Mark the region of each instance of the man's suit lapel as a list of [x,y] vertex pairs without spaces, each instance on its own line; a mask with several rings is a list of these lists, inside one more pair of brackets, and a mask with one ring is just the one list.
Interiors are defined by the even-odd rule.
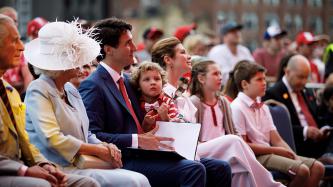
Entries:
[[3,122],[12,132],[13,133],[17,136],[17,132],[12,121],[6,108],[6,107],[1,99],[0,100],[0,111],[1,115],[0,113]]
[[129,76],[128,75],[124,75],[124,81],[127,92],[129,97],[131,101],[132,106],[136,114],[139,121],[141,121],[143,118],[143,113],[141,112],[140,105],[138,102],[137,98],[136,100],[137,95],[136,97],[136,92],[134,91],[133,90],[129,80]]
[[288,106],[285,106],[289,109],[290,109],[292,110],[288,112],[295,114],[292,116],[298,116],[297,112],[293,103],[291,99],[291,97],[285,84],[282,81],[278,83],[281,85],[279,86],[281,91],[282,95],[279,96],[284,100],[285,100],[286,105]]
[[100,66],[97,67],[99,68],[95,71],[99,71],[100,74],[104,81],[104,85],[107,87],[110,92],[118,101],[126,110],[130,113],[129,109],[127,108],[126,103],[121,93],[117,87],[115,82],[114,81],[111,76],[104,67]]

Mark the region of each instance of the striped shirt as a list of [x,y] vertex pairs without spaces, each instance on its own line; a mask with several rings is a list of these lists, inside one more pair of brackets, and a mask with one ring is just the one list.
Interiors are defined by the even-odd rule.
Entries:
[[[157,110],[162,104],[162,103],[166,103],[168,107],[168,113],[170,120],[172,120],[178,118],[178,111],[174,102],[172,98],[169,97],[163,93],[162,92],[155,102],[151,103],[146,103],[143,98],[142,96],[140,99],[140,107],[143,112],[144,112],[145,116],[149,111],[154,110],[156,113],[152,114],[154,115],[157,114]],[[156,121],[160,121],[160,117],[157,117]]]

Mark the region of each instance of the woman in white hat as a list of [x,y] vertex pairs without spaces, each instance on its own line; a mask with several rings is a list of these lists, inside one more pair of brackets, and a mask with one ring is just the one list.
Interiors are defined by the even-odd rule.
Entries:
[[[80,67],[93,61],[99,54],[100,48],[98,43],[90,37],[91,30],[83,33],[81,27],[75,22],[71,23],[59,22],[53,22],[45,25],[39,32],[39,37],[25,45],[26,50],[24,54],[30,64],[41,73],[41,77],[32,82],[27,90],[25,101],[27,107],[26,114],[26,128],[32,143],[35,144],[48,159],[61,166],[65,172],[89,176],[94,178],[103,186],[150,186],[148,180],[144,175],[134,172],[122,169],[121,152],[114,144],[104,144],[88,131],[89,121],[80,95],[73,85],[67,82],[78,75]],[[80,169],[75,166],[74,161],[81,155],[89,155],[94,156],[111,164],[112,169],[88,169]]]

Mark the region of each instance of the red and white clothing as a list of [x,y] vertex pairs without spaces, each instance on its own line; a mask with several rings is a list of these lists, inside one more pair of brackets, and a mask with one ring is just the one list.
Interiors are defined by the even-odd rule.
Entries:
[[[178,117],[178,112],[175,104],[172,98],[169,97],[162,92],[158,97],[155,102],[151,103],[146,103],[142,97],[140,99],[140,105],[141,109],[144,113],[145,114],[152,110],[154,110],[156,113],[157,115],[157,109],[164,103],[168,105],[168,113],[170,120],[174,119]],[[157,117],[156,121],[159,121],[160,119],[161,118]]]

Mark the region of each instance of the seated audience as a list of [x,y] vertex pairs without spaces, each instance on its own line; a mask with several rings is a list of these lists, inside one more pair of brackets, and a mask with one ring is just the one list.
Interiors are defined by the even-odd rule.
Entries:
[[[74,175],[66,175],[62,172],[55,165],[44,158],[44,157],[35,146],[31,144],[27,133],[25,130],[25,106],[22,102],[16,89],[2,79],[0,79],[0,134],[0,187],[17,186],[27,187],[40,186],[88,186],[97,187],[99,186],[97,182],[91,178]],[[6,70],[17,67],[20,63],[20,57],[24,47],[17,29],[13,20],[6,16],[0,14],[0,32],[2,33],[0,36],[0,78]]]
[[[167,72],[167,77],[169,81],[163,89],[166,94],[176,99],[177,108],[180,114],[187,121],[195,123],[198,122],[204,122],[200,120],[201,114],[195,105],[199,102],[192,102],[187,93],[179,93],[181,89],[186,92],[188,91],[182,87],[178,86],[178,82],[177,79],[180,79],[183,74],[191,70],[191,63],[189,63],[190,59],[185,50],[178,39],[174,38],[165,38],[167,39],[161,40],[154,45],[152,52],[152,58],[154,62],[158,62]],[[262,184],[269,184],[275,186],[270,174],[258,163],[252,167],[249,163],[256,162],[255,158],[251,150],[247,146],[239,137],[232,135],[226,137],[218,138],[209,142],[210,138],[204,137],[199,138],[203,143],[198,145],[198,157],[208,157],[228,161],[231,166],[233,177],[231,182],[231,186],[257,186],[260,182],[252,176],[251,171],[258,166],[258,171],[264,176],[268,176],[266,181],[264,179]],[[231,119],[227,117],[225,124],[226,134],[237,134],[233,128]],[[205,58],[201,64],[207,63],[208,64],[212,62]],[[222,135],[222,132],[214,130],[217,134]],[[193,69],[192,73],[197,72],[198,69]],[[233,152],[236,150],[243,150],[238,153]],[[197,61],[194,66],[194,67],[201,62]],[[228,108],[225,104],[223,101],[224,107]],[[204,132],[203,128],[201,132],[202,134]],[[278,187],[279,184],[275,183]],[[222,85],[216,85],[217,87]],[[210,117],[207,121],[211,119]]]
[[319,162],[314,159],[296,155],[287,144],[280,136],[273,122],[268,106],[261,102],[261,98],[265,93],[266,89],[265,70],[262,66],[255,64],[245,64],[241,67],[239,67],[238,71],[234,72],[235,82],[240,92],[236,98],[231,104],[232,112],[235,125],[240,134],[252,149],[256,155],[259,162],[264,165],[267,169],[280,171],[280,172],[291,175],[292,179],[288,186],[306,186],[311,187],[318,186],[321,179],[324,173],[324,166]]
[[326,152],[331,152],[333,149],[327,146],[332,139],[328,131],[319,129],[324,126],[318,118],[316,99],[314,93],[304,86],[307,82],[310,71],[310,66],[308,61],[303,55],[296,55],[291,57],[286,68],[284,77],[267,90],[264,100],[273,99],[282,103],[288,108],[291,119],[296,147],[297,153],[303,156],[318,158],[322,156]]
[[266,45],[262,48],[257,49],[253,52],[253,56],[256,62],[261,65],[267,69],[267,80],[270,82],[275,82],[275,76],[276,78],[278,68],[281,60],[285,54],[286,51],[283,48],[283,42],[284,38],[287,34],[287,31],[283,30],[277,25],[271,25],[273,26],[269,26],[265,32],[264,37],[265,42],[266,40]]
[[[86,80],[81,83],[79,90],[85,105],[89,119],[89,129],[101,140],[109,143],[113,143],[122,148],[130,147],[133,148],[138,148],[144,152],[144,150],[157,150],[161,147],[166,147],[164,141],[172,141],[172,138],[155,136],[158,126],[154,129],[144,134],[142,126],[143,116],[140,110],[139,102],[131,85],[129,76],[122,73],[123,68],[134,63],[133,54],[136,48],[132,38],[132,26],[125,22],[116,18],[109,18],[98,22],[94,27],[96,28],[96,39],[101,42],[101,55],[97,57],[100,62],[96,71],[89,76]],[[182,159],[176,160],[165,158],[149,158],[149,152],[146,157],[139,157],[134,153],[130,154],[130,149],[126,149],[129,154],[123,156],[123,168],[144,174],[149,180],[151,186],[205,186],[207,180],[207,186],[229,186],[231,177],[230,172],[230,168],[226,162],[212,159],[201,159],[201,162]],[[176,54],[182,56],[187,59],[187,54]]]
[[26,48],[25,55],[28,60],[41,75],[38,79],[34,80],[30,85],[27,90],[25,101],[27,107],[26,118],[26,129],[31,140],[41,151],[48,159],[63,167],[63,170],[70,173],[92,177],[98,181],[101,186],[136,186],[141,187],[150,186],[146,177],[141,174],[122,169],[106,170],[95,168],[85,168],[79,169],[75,167],[74,161],[81,155],[89,155],[94,156],[111,164],[112,168],[121,168],[122,164],[120,151],[114,144],[104,144],[92,134],[88,131],[89,121],[81,98],[78,92],[72,84],[67,83],[71,78],[76,77],[79,72],[80,67],[91,62],[100,53],[100,47],[98,43],[87,34],[82,34],[82,28],[75,22],[70,23],[60,22],[52,22],[44,26],[39,32],[38,38],[26,44]]
[[214,47],[209,51],[208,56],[211,59],[219,65],[222,71],[222,85],[225,85],[228,79],[229,73],[239,61],[243,60],[247,60],[251,62],[254,61],[249,49],[242,45],[241,44],[241,30],[244,26],[232,21],[229,21],[221,28],[220,33],[223,38],[223,44],[218,45]]

